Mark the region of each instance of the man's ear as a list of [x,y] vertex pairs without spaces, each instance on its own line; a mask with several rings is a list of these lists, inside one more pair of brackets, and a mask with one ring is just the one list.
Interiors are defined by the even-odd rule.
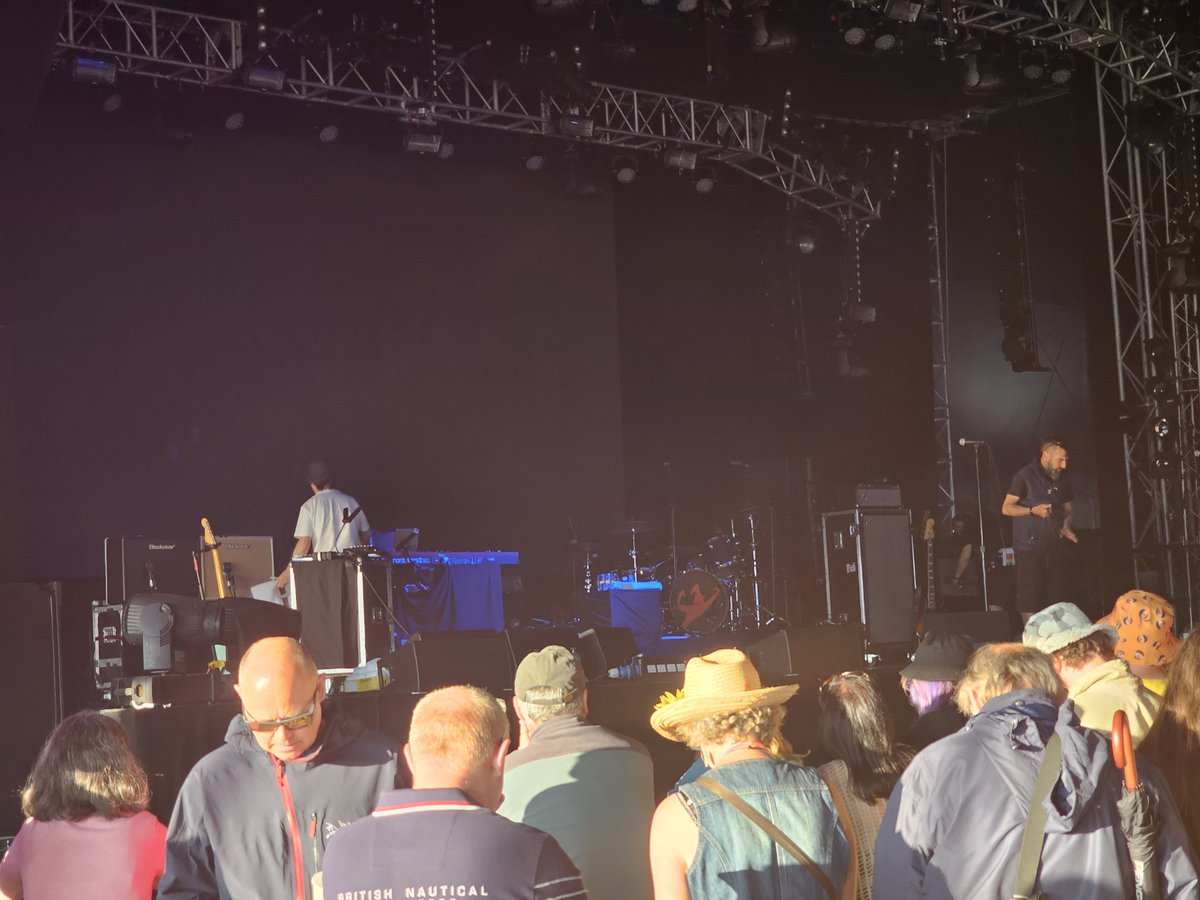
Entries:
[[325,686],[325,682],[324,678],[318,678],[316,697],[316,702],[319,703],[326,697]]
[[239,698],[239,699],[243,699],[240,687],[240,684],[235,682],[233,687]]
[[401,750],[406,764],[409,770],[410,775],[414,775],[414,768],[412,752],[410,743],[406,742]]
[[1058,655],[1051,655],[1050,658],[1054,669],[1060,676],[1064,668],[1064,665],[1061,659]]
[[584,719],[588,719],[588,692],[586,686],[582,692],[580,708],[581,717]]
[[504,761],[508,753],[511,742],[509,738],[506,738],[498,744],[491,760],[491,764],[495,770],[503,771],[504,765]]

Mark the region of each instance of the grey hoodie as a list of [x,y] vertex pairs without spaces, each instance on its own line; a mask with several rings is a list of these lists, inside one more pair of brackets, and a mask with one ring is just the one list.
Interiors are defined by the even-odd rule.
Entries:
[[223,746],[203,757],[188,775],[177,799],[168,831],[165,872],[158,887],[158,900],[305,900],[311,896],[311,876],[321,869],[325,845],[334,831],[370,813],[380,794],[395,787],[396,755],[392,742],[325,702],[315,752],[306,761],[280,762],[261,748],[239,715],[232,719]]
[[[1121,772],[1111,763],[1107,739],[1098,732],[1082,728],[1069,701],[1059,709],[1045,693],[1019,689],[993,699],[957,733],[936,742],[917,755],[892,792],[875,846],[874,897],[878,900],[919,897],[946,900],[1009,900],[1012,895],[1023,830],[1037,773],[1049,735],[1057,729],[1064,751],[1058,780],[1047,803],[1048,815],[1038,886],[1047,900],[1125,900],[1134,896],[1132,870],[1115,803],[1123,790]],[[1143,779],[1156,787],[1162,799],[1158,856],[1163,878],[1163,899],[1198,898],[1197,871],[1169,791],[1158,771],[1139,757],[1138,766]]]

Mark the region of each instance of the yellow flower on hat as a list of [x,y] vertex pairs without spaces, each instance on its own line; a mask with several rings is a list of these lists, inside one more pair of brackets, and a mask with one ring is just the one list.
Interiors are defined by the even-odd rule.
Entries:
[[659,700],[654,706],[654,710],[659,710],[684,698],[684,691],[682,687],[673,692],[668,691],[661,694]]

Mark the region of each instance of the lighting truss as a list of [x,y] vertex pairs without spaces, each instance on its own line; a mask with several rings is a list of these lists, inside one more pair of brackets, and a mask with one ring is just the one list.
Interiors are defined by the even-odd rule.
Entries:
[[930,201],[928,230],[930,292],[930,320],[932,336],[933,402],[934,437],[935,441],[938,519],[948,523],[955,514],[955,488],[953,464],[953,442],[950,411],[949,382],[949,322],[947,208],[947,138],[930,138],[929,146],[928,192]]
[[[955,0],[952,20],[955,26],[971,31],[990,33],[1079,53],[1091,58],[1103,70],[1116,76],[1141,95],[1153,97],[1180,112],[1193,113],[1200,111],[1200,49],[1184,47],[1178,34],[1156,34],[1130,21],[1131,12],[1113,0],[1034,0],[1020,4],[1003,0]],[[937,14],[929,12],[927,18],[936,18]]]
[[[434,78],[415,77],[358,49],[327,46],[316,55],[284,58],[268,52],[253,62],[282,68],[286,76],[282,90],[272,96],[392,114],[408,121],[482,127],[529,135],[557,136],[556,123],[567,112],[592,118],[594,130],[589,142],[627,150],[658,151],[666,147],[687,147],[704,160],[728,165],[799,202],[842,223],[878,219],[881,210],[868,191],[835,177],[826,167],[766,139],[767,114],[751,108],[600,83],[589,83],[585,97],[562,98],[539,90],[519,91],[503,80],[485,76],[473,69],[472,56],[440,57]],[[246,90],[239,77],[246,60],[242,22],[118,0],[70,0],[58,43],[60,50],[99,53],[115,59],[123,73],[205,86]]]
[[[1185,172],[1194,170],[1195,145],[1193,140],[1170,141],[1160,156],[1145,154],[1125,133],[1125,106],[1139,88],[1098,64],[1097,89],[1119,391],[1123,404],[1141,414],[1123,439],[1136,584],[1161,592],[1187,608],[1193,625],[1200,578],[1200,438],[1197,434],[1197,403],[1200,398],[1200,298],[1195,291],[1172,291],[1169,286],[1169,264],[1165,250],[1176,239],[1174,217],[1186,196]],[[1178,453],[1177,467],[1165,477],[1155,477],[1153,461],[1162,448],[1150,424],[1162,416],[1171,427],[1170,448]],[[1160,375],[1173,380],[1178,401],[1155,405],[1151,381]],[[1170,357],[1156,363],[1147,344],[1156,339],[1168,344]]]

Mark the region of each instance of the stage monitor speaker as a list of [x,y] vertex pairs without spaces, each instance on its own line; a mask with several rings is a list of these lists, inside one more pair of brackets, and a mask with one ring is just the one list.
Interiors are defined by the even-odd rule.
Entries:
[[407,693],[422,694],[450,685],[470,685],[485,688],[497,695],[512,692],[514,672],[512,666],[508,639],[503,632],[487,632],[466,636],[461,633],[446,633],[426,636],[419,634],[385,658],[391,677],[391,689]]
[[19,794],[45,739],[62,717],[63,705],[60,629],[61,590],[58,583],[37,584],[20,583],[0,585],[0,655],[10,676],[0,694],[0,719],[4,724],[4,742],[0,760],[0,836],[15,836],[22,823]]
[[505,633],[509,646],[514,674],[521,661],[529,654],[556,644],[578,652],[580,640],[575,630],[566,626],[523,629],[509,629]]
[[612,670],[628,662],[638,653],[638,648],[632,632],[627,628],[602,627],[585,630],[578,635],[578,649],[585,673],[589,680],[606,676]]
[[907,509],[857,509],[822,513],[826,590],[827,618],[835,624],[861,624],[867,649],[913,645],[915,631],[915,564],[911,530],[911,515]]
[[927,612],[924,623],[926,633],[935,632],[962,634],[970,637],[976,646],[988,643],[1013,641],[1012,625],[1008,613],[1001,611],[980,611],[965,612]]
[[745,652],[757,669],[764,684],[769,685],[803,682],[818,683],[828,676],[846,671],[863,669],[863,654],[857,628],[849,625],[828,625],[806,628],[780,630],[748,646]]

